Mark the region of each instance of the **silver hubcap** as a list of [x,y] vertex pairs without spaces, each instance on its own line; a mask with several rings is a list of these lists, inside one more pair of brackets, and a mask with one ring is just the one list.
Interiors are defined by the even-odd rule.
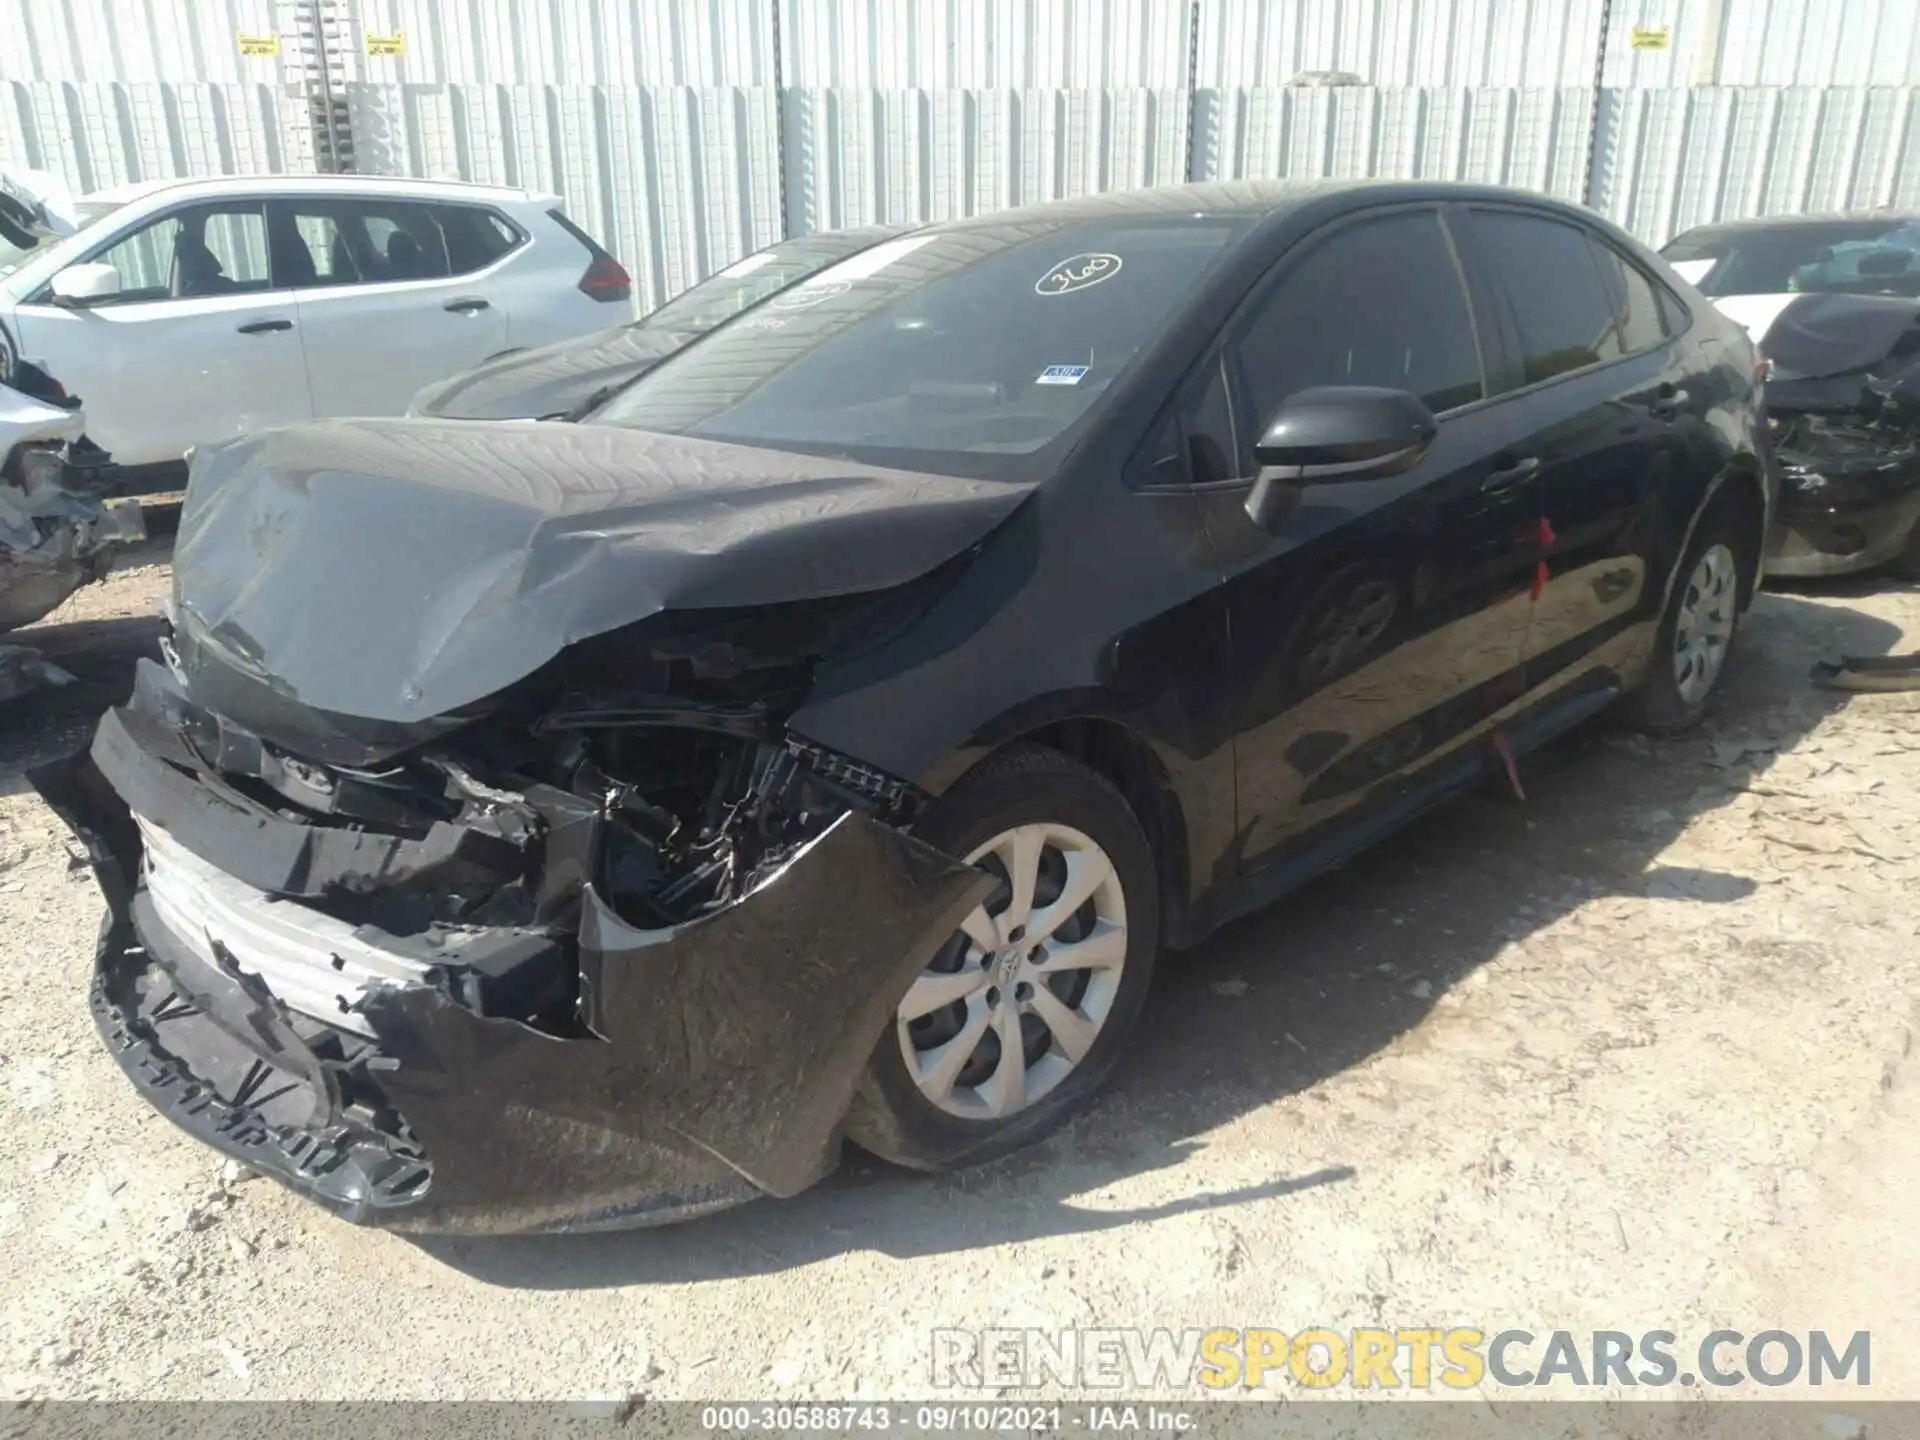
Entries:
[[1111,1012],[1128,951],[1125,897],[1109,856],[1090,837],[1068,826],[1040,823],[1019,826],[992,838],[967,857],[968,862],[997,875],[1003,883],[998,894],[972,913],[907,993],[897,1012],[897,1034],[908,1072],[927,1099],[948,1113],[971,1119],[997,1119],[1023,1110],[1060,1084],[1086,1056]]
[[1711,689],[1723,665],[1736,623],[1737,579],[1734,556],[1727,546],[1715,543],[1704,551],[1687,581],[1675,624],[1673,661],[1675,682],[1682,700],[1691,705],[1699,703]]

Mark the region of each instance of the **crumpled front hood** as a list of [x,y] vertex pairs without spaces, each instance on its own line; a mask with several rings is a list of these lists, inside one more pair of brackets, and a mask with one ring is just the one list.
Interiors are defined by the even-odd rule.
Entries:
[[439,418],[475,420],[533,419],[570,413],[602,387],[634,379],[698,338],[689,332],[624,325],[582,337],[507,355],[423,389],[410,406],[412,414]]
[[600,427],[361,419],[295,426],[204,449],[197,457],[175,545],[175,612],[185,640],[303,706],[367,720],[411,725],[468,705],[526,676],[570,645],[667,610],[761,605],[880,590],[915,579],[980,539],[1018,506],[1031,487],[897,471],[832,459]]

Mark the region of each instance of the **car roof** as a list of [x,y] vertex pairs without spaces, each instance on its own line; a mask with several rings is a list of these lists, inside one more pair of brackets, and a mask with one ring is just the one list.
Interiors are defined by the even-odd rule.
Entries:
[[1875,209],[1825,213],[1757,216],[1715,222],[1691,228],[1673,237],[1674,241],[1683,239],[1696,240],[1735,235],[1849,224],[1896,224],[1920,220],[1920,212],[1889,207]]
[[961,230],[1033,220],[1142,218],[1173,215],[1267,217],[1303,205],[1342,196],[1363,197],[1379,203],[1430,201],[1518,202],[1592,220],[1600,218],[1570,202],[1518,188],[1458,182],[1357,179],[1311,180],[1256,179],[1202,182],[1095,193],[996,211],[926,226],[931,231]]
[[83,203],[128,203],[164,192],[171,198],[226,198],[235,196],[380,194],[434,199],[480,201],[494,203],[557,202],[559,197],[523,189],[453,180],[428,180],[399,176],[332,175],[282,175],[276,174],[157,179],[133,182],[88,193],[77,198]]

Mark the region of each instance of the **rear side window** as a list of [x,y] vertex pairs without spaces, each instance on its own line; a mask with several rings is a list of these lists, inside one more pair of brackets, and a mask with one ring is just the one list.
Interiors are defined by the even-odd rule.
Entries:
[[1522,383],[1530,385],[1624,355],[1610,302],[1585,231],[1555,220],[1507,212],[1477,211],[1472,214],[1473,234],[1490,270],[1506,292],[1511,321],[1521,346]]
[[1654,283],[1634,264],[1612,247],[1599,239],[1590,237],[1594,256],[1615,315],[1623,347],[1627,354],[1637,354],[1657,348],[1664,343],[1668,330],[1663,320],[1661,302]]
[[447,245],[432,208],[415,202],[314,197],[293,199],[276,208],[271,239],[276,283],[296,288],[333,287],[445,278],[448,273]]
[[1692,317],[1686,305],[1670,290],[1663,286],[1657,286],[1656,291],[1663,317],[1666,333],[1670,335],[1682,335],[1690,326]]
[[1290,395],[1315,386],[1363,385],[1410,391],[1438,414],[1484,397],[1481,363],[1466,293],[1437,212],[1398,213],[1346,227],[1320,242],[1255,307],[1238,334],[1234,355],[1250,433],[1241,439],[1243,473],[1250,473],[1253,437]]
[[431,207],[444,235],[445,251],[453,275],[464,275],[486,268],[516,248],[521,238],[517,229],[496,212],[471,206],[439,205]]

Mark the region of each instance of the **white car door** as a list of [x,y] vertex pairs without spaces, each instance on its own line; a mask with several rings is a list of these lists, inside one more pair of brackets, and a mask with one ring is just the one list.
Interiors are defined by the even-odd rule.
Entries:
[[178,462],[190,447],[311,416],[294,296],[275,287],[269,269],[263,206],[255,201],[202,203],[173,210],[106,239],[86,259],[116,267],[122,284],[119,296],[80,307],[56,304],[43,292],[16,308],[21,355],[43,367],[85,403],[91,436],[125,466]]
[[453,274],[465,258],[456,243],[450,262],[448,232],[435,212],[444,208],[414,201],[316,196],[275,201],[270,216],[276,274],[299,266],[294,292],[313,412],[316,417],[401,415],[419,387],[476,365],[507,348],[507,314],[486,268],[471,274]]

